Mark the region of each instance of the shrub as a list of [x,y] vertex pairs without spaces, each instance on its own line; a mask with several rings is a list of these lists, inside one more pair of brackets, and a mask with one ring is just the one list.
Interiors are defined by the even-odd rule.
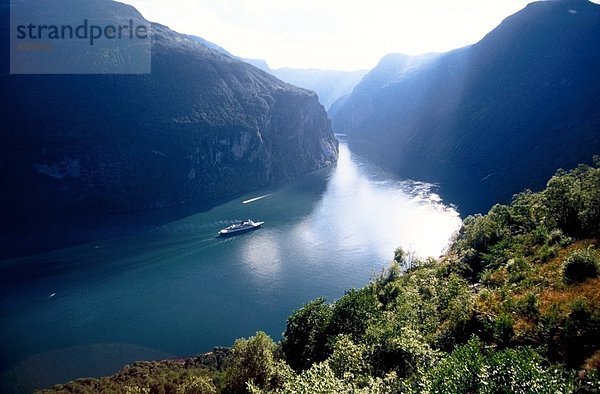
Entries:
[[598,339],[600,336],[600,314],[595,304],[583,298],[576,298],[571,304],[571,310],[562,330],[561,344],[566,365],[574,368],[578,368],[599,349]]
[[462,275],[475,280],[483,270],[496,263],[497,258],[502,257],[504,248],[507,246],[506,239],[503,243],[503,238],[507,236],[507,230],[490,215],[484,216],[478,214],[466,218],[455,242],[452,247],[458,254],[462,263],[468,267],[467,270],[461,269],[458,272]]
[[539,316],[539,309],[538,311],[539,304],[539,300],[537,295],[532,292],[528,292],[520,299],[516,306],[518,311],[523,314],[530,318]]
[[486,377],[491,386],[485,388],[482,392],[499,393],[551,393],[570,392],[572,386],[565,371],[554,368],[550,368],[543,366],[543,358],[532,350],[525,348],[519,348],[515,349],[509,349],[499,352],[493,352],[486,357],[488,366],[486,373]]
[[509,281],[512,283],[518,283],[525,279],[529,270],[530,270],[530,266],[526,259],[521,257],[515,258],[509,260],[506,265],[507,270],[509,274]]
[[556,256],[558,252],[558,250],[556,246],[544,245],[542,246],[541,246],[538,252],[539,258],[541,262],[547,262]]
[[490,247],[500,241],[503,235],[503,231],[500,225],[493,220],[492,218],[478,214],[465,219],[463,227],[460,231],[459,237],[459,241],[463,241],[467,245],[477,251],[482,253],[488,251]]
[[493,327],[493,335],[495,339],[499,346],[503,347],[507,346],[510,342],[513,336],[514,332],[514,320],[509,314],[503,313],[496,317]]
[[551,245],[558,245],[563,247],[568,245],[574,242],[573,238],[566,235],[559,229],[553,229],[549,234],[547,242]]
[[590,250],[579,250],[570,254],[564,262],[562,267],[563,279],[566,284],[573,284],[582,282],[589,278],[596,278],[599,274],[599,261],[597,255]]
[[549,218],[555,222],[557,226],[569,235],[574,235],[580,238],[591,237],[597,237],[600,233],[600,169],[582,165],[572,171],[568,172],[559,170],[553,178],[548,182],[547,189],[543,192],[545,203],[549,211]]
[[394,258],[393,262],[399,266],[401,271],[409,271],[417,267],[423,262],[417,258],[415,252],[411,251],[406,252],[403,248],[399,247],[394,251]]

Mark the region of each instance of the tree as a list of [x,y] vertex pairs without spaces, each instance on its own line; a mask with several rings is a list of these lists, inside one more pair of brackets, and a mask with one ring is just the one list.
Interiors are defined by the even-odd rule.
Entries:
[[[398,265],[401,269],[405,271],[409,271],[417,265],[418,261],[416,254],[412,251],[405,251],[402,247],[398,247],[394,252],[394,263]],[[390,267],[393,269],[394,266]]]
[[286,361],[293,369],[298,370],[308,369],[313,363],[323,361],[326,359],[329,353],[326,346],[327,340],[327,331],[332,315],[332,308],[325,303],[325,299],[320,298],[306,304],[299,310],[295,312],[288,318],[287,325],[282,342],[282,348]]
[[381,315],[379,307],[379,300],[373,292],[372,288],[369,286],[359,290],[353,289],[346,292],[346,294],[334,304],[333,311],[329,328],[329,337],[332,338],[340,334],[346,334],[350,336],[355,343],[360,342],[364,336],[370,321]]
[[348,336],[341,335],[336,338],[333,353],[328,360],[331,368],[338,378],[359,382],[367,377],[369,372],[369,367],[366,360],[367,356],[366,346],[363,344],[354,344]]
[[226,373],[226,391],[232,393],[248,393],[248,384],[251,383],[261,388],[271,389],[277,386],[277,366],[275,354],[277,346],[268,335],[261,331],[254,336],[248,339],[237,339],[233,347],[233,357],[232,362]]
[[202,376],[195,376],[188,379],[179,387],[178,394],[216,394],[216,389],[213,383],[210,378]]

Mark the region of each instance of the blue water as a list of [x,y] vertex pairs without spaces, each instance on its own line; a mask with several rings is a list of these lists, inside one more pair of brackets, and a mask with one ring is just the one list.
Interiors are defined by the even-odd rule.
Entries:
[[[316,172],[286,185],[257,191],[198,214],[131,236],[116,238],[0,263],[0,391],[23,392],[78,377],[111,374],[133,360],[186,356],[208,351],[217,345],[231,345],[235,338],[253,335],[258,330],[264,330],[278,341],[285,327],[286,316],[306,302],[321,295],[335,301],[347,289],[364,285],[392,260],[394,248],[401,246],[422,256],[439,256],[460,224],[458,213],[439,199],[431,185],[401,180],[356,156],[342,142],[337,166]],[[230,238],[215,238],[217,231],[234,221],[249,218],[266,222],[262,229]]]

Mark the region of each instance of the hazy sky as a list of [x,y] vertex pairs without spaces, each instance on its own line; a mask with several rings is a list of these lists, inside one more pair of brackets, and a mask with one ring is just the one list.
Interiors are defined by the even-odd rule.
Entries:
[[347,70],[373,67],[381,57],[388,53],[418,54],[433,51],[445,51],[476,42],[508,16],[518,11],[531,1],[522,0],[160,0],[120,0],[135,6],[148,20],[164,24],[179,32],[196,35],[218,44],[234,54],[240,57],[265,59],[271,67],[324,68]]

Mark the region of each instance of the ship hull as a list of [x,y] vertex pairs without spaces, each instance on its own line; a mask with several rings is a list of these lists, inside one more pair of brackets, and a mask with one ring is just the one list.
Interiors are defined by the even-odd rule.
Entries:
[[264,223],[265,222],[258,222],[260,223],[256,223],[252,226],[250,226],[242,228],[229,230],[228,229],[224,229],[219,231],[218,236],[222,237],[233,236],[238,234],[247,232],[255,230],[260,228]]

